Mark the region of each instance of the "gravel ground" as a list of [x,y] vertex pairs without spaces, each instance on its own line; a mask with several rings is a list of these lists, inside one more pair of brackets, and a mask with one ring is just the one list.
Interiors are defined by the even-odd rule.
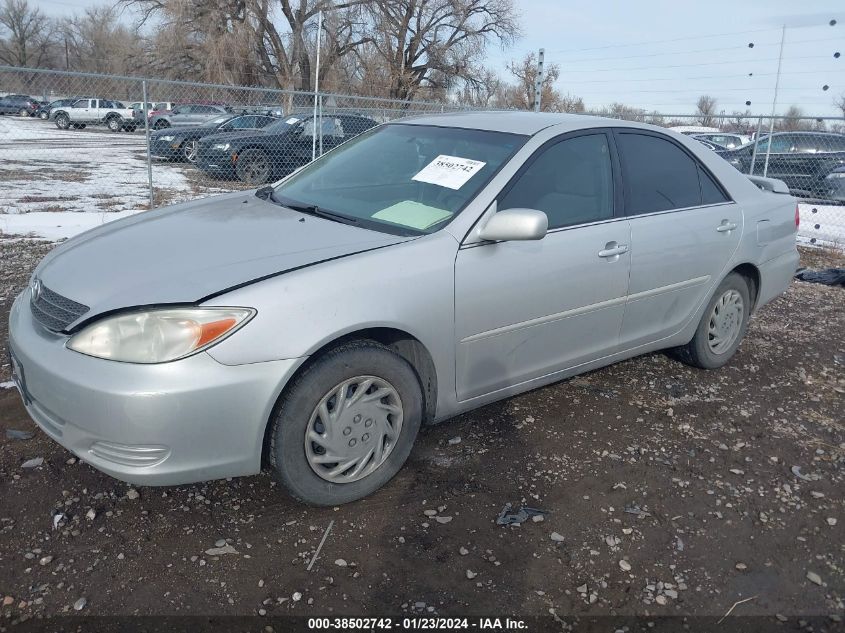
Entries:
[[[845,391],[845,289],[795,282],[786,295],[757,313],[738,355],[725,369],[709,372],[691,369],[662,354],[651,354],[489,406],[422,431],[409,463],[387,487],[365,500],[335,509],[312,509],[290,501],[268,475],[171,488],[132,488],[97,472],[48,439],[27,417],[14,389],[0,388],[0,626],[27,617],[79,612],[95,615],[164,614],[268,615],[403,614],[616,614],[723,615],[737,602],[733,614],[766,616],[772,627],[800,616],[819,616],[816,631],[839,629],[845,604],[845,553],[843,499]],[[9,304],[50,244],[9,239],[0,243],[0,348],[4,348]],[[506,502],[547,510],[543,518],[507,528],[494,522]],[[804,252],[805,266],[829,265],[824,253]],[[331,521],[333,526],[311,571],[306,569]],[[32,439],[10,439],[8,430],[34,431]],[[42,465],[24,469],[24,461],[42,457]],[[5,361],[0,369],[0,383],[10,378]]]

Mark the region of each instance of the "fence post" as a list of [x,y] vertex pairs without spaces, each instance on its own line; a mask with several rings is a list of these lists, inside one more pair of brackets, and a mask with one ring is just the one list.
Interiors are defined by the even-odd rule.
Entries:
[[154,194],[152,176],[150,145],[149,120],[148,103],[146,80],[142,80],[142,90],[143,104],[142,102],[144,120],[147,170],[149,193],[149,207],[151,211],[154,207]]
[[752,155],[752,159],[750,168],[749,175],[753,175],[756,161],[757,151],[758,146],[760,139],[760,135],[762,127],[762,115],[758,119],[758,124],[756,134],[754,140],[754,145]]

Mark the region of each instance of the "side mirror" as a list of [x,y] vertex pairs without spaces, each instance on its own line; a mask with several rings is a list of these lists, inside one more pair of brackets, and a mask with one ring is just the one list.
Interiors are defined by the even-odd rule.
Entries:
[[538,210],[523,208],[513,208],[500,211],[492,215],[483,228],[479,231],[479,239],[491,241],[539,240],[545,236],[548,228],[548,220],[545,213]]

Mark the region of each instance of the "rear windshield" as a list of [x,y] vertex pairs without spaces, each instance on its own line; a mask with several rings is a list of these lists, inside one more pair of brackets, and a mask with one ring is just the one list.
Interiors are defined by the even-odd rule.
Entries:
[[340,146],[277,187],[273,195],[283,204],[316,206],[331,213],[354,219],[360,225],[390,233],[421,234],[434,232],[452,220],[516,151],[527,141],[528,137],[509,133],[403,124],[391,124],[376,128]]

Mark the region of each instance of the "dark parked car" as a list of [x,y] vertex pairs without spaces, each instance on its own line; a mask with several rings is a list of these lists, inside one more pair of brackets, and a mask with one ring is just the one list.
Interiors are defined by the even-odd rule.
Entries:
[[365,117],[349,115],[322,115],[319,130],[315,126],[313,116],[309,115],[292,115],[262,129],[251,132],[208,136],[199,142],[197,166],[205,172],[218,177],[236,178],[254,187],[282,177],[311,161],[316,128],[318,155],[327,151],[349,139],[377,125],[375,121]]
[[17,114],[21,116],[32,116],[39,107],[39,102],[31,97],[26,95],[21,95],[11,94],[0,98],[0,114]]
[[845,203],[845,165],[830,172],[825,179],[825,181],[827,188],[825,198],[831,199],[840,202]]
[[755,144],[757,148],[753,171],[753,175],[763,175],[767,151],[770,144],[768,167],[765,176],[784,181],[794,196],[827,198],[830,187],[826,178],[834,170],[845,165],[845,135],[832,133],[814,132],[783,132],[761,138],[757,143],[753,142],[736,149],[716,152],[743,173],[750,174]]
[[173,128],[154,131],[150,135],[150,154],[156,158],[171,160],[185,160],[192,163],[196,161],[198,144],[201,139],[209,135],[260,129],[278,120],[276,117],[252,114],[242,115],[231,115],[227,114],[215,118],[197,127]]

